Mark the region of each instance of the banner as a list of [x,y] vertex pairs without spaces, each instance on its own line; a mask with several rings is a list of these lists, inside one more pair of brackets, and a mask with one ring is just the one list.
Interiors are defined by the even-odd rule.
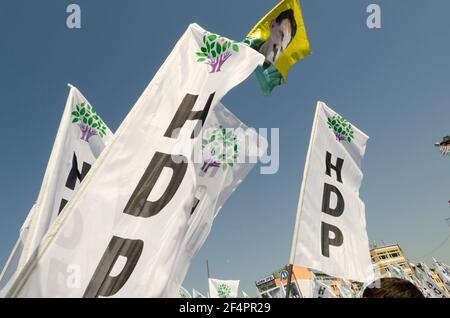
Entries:
[[[197,176],[194,164],[194,145],[200,142],[198,124],[203,124],[211,111],[228,91],[241,82],[263,61],[263,56],[241,44],[227,44],[233,42],[221,37],[215,37],[194,23],[187,30],[136,104],[121,125],[110,144],[97,160],[72,200],[66,207],[40,245],[39,252],[28,264],[17,280],[8,296],[35,297],[178,297],[178,289],[169,288],[176,266],[175,262],[188,228],[189,219],[196,204]],[[220,55],[224,54],[220,61],[212,61],[200,55],[205,49],[206,38],[221,45]],[[58,277],[51,269],[55,259],[58,267],[65,269],[65,275]],[[68,242],[64,239],[76,224],[77,239]]]
[[300,7],[298,0],[283,0],[264,17],[252,30],[247,36],[243,43],[245,43],[265,56],[265,62],[263,66],[259,66],[255,72],[257,79],[264,94],[269,94],[276,87],[286,82],[286,76],[292,66],[300,60],[309,55],[311,51],[304,24]]
[[208,280],[209,284],[209,288],[210,298],[237,298],[238,294],[239,280],[225,280],[211,279],[211,278]]
[[303,266],[323,272],[331,276],[362,282],[373,281],[373,272],[366,229],[365,212],[364,204],[359,197],[359,190],[363,176],[361,168],[361,162],[364,156],[368,137],[361,131],[320,101],[317,106],[301,189],[291,255],[291,262],[299,266]]
[[[202,150],[203,160],[195,164],[197,187],[195,195],[195,206],[188,221],[188,228],[174,263],[173,276],[167,287],[167,294],[171,294],[182,283],[187,272],[192,259],[198,252],[206,240],[211,230],[215,218],[226,201],[230,196],[245,179],[255,165],[259,156],[266,152],[269,143],[253,129],[249,128],[220,103],[210,112],[202,131]],[[225,160],[218,157],[226,155]]]

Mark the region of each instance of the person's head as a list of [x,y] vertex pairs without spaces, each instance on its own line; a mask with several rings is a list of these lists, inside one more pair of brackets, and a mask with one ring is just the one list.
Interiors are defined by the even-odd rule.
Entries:
[[397,278],[381,278],[365,289],[363,293],[362,298],[424,298],[424,295],[420,291],[415,285],[408,281]]
[[281,54],[288,46],[292,40],[295,36],[297,29],[297,25],[295,19],[293,9],[288,10],[284,11],[274,20],[270,22],[270,36],[262,48],[262,53],[266,56],[266,60],[274,64],[278,58]]

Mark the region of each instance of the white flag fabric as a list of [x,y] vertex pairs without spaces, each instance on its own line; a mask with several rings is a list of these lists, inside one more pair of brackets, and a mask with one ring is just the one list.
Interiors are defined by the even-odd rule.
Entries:
[[238,296],[238,289],[240,281],[238,280],[225,280],[211,279],[211,278],[208,280],[209,284],[209,289],[210,297],[213,298],[237,298]]
[[205,296],[201,293],[194,289],[193,290],[193,298],[208,298]]
[[[190,217],[196,203],[197,177],[195,166],[189,161],[193,155],[194,144],[199,142],[197,124],[204,123],[208,115],[227,92],[248,77],[264,59],[261,54],[245,46],[214,35],[193,24],[187,30],[136,104],[121,125],[110,144],[100,156],[74,196],[43,240],[38,253],[28,264],[17,280],[8,296],[35,297],[177,297],[178,289],[174,290],[171,282],[174,276],[175,262],[187,230]],[[219,43],[226,54],[212,69],[210,63],[217,63],[200,56],[204,44],[210,42]],[[71,239],[68,247],[65,237],[76,226],[77,240]],[[60,277],[52,269],[54,260],[63,271]]]
[[350,286],[341,284],[337,284],[337,289],[338,289],[340,294],[340,298],[355,298],[355,295],[353,291],[352,291]]
[[250,298],[248,294],[243,291],[242,292],[243,298]]
[[390,264],[386,268],[391,277],[397,278],[409,281],[409,282],[414,283],[413,279],[404,271],[402,267],[395,264]]
[[421,268],[417,267],[415,269],[417,278],[418,278],[419,287],[426,298],[448,298],[443,290],[439,287],[437,283],[434,279],[430,270],[425,264],[421,264]]
[[16,274],[22,254],[24,246],[26,242],[28,235],[29,227],[33,213],[35,209],[35,205],[34,204],[31,210],[30,210],[24,223],[21,228],[19,233],[19,237],[0,275],[0,297],[4,297],[7,289],[8,289],[9,283],[12,283],[14,275]]
[[37,201],[30,211],[21,229],[19,239],[6,265],[1,278],[0,289],[5,286],[8,281],[12,281],[13,276],[20,271],[35,251],[42,238],[56,218],[73,195],[95,161],[102,151],[112,138],[113,134],[102,120],[96,110],[76,87],[69,84],[70,90],[58,131]]
[[364,156],[368,138],[365,134],[320,101],[317,106],[299,202],[291,259],[294,264],[318,270],[332,276],[362,282],[373,281],[373,272],[366,229],[365,210],[364,204],[359,197],[359,190],[363,176],[361,162]]
[[437,261],[434,262],[436,272],[443,282],[447,289],[448,290],[450,291],[450,269],[445,265]]
[[314,287],[313,298],[337,298],[336,294],[332,291],[330,287],[321,282],[316,280],[314,284]]
[[189,292],[185,288],[181,286],[179,290],[179,298],[193,298]]
[[70,85],[70,91],[63,114],[38,198],[34,207],[33,217],[31,218],[27,237],[20,261],[19,270],[24,266],[34,252],[53,222],[73,195],[79,184],[86,175],[98,156],[109,142],[113,135],[109,129],[102,120],[95,109],[76,87]]
[[[195,204],[188,223],[188,228],[175,262],[176,267],[173,271],[173,278],[167,286],[167,294],[172,294],[171,289],[176,289],[183,281],[192,259],[204,244],[211,230],[215,218],[226,201],[229,197],[243,181],[255,165],[257,158],[267,150],[267,141],[254,130],[249,128],[243,123],[224,106],[220,102],[209,115],[204,126],[202,139],[204,159],[199,163],[194,164],[197,178],[197,189],[195,195]],[[217,141],[225,138],[224,143],[230,142],[231,153],[237,153],[237,160],[229,160],[227,168],[221,159],[211,160],[211,151],[217,155],[228,152],[224,149],[210,148],[210,140]]]

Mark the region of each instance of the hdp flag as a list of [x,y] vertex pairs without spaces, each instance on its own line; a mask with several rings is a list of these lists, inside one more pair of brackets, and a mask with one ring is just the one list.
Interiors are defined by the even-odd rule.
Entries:
[[[25,222],[21,229],[19,239],[4,270],[1,281],[0,289],[7,283],[15,273],[20,271],[35,252],[45,234],[70,200],[100,154],[112,138],[113,134],[101,118],[96,109],[83,95],[77,88],[69,84],[70,90],[62,117],[38,197]],[[71,245],[70,241],[76,240],[75,236],[68,236],[65,243]],[[72,233],[76,233],[75,229]]]
[[259,66],[255,72],[258,81],[264,94],[269,94],[276,87],[286,82],[286,77],[291,67],[300,60],[312,53],[311,50],[302,16],[301,9],[298,0],[283,0],[266,15],[252,30],[247,36],[244,42],[261,53],[265,56],[265,62],[263,66]]
[[359,190],[363,179],[362,162],[369,137],[351,123],[321,102],[318,101],[305,168],[298,207],[296,226],[291,254],[291,263],[314,269],[325,273],[331,276],[363,282],[373,281],[373,271],[366,227],[365,206],[359,195]]
[[[196,209],[204,204],[215,204],[221,201],[219,195],[214,191],[198,198],[199,179],[197,167],[191,159],[195,154],[195,146],[202,142],[200,135],[202,126],[214,111],[220,100],[227,92],[247,78],[264,59],[260,54],[239,43],[235,48],[226,46],[225,53],[230,53],[221,67],[212,69],[210,60],[199,58],[206,39],[215,43],[229,43],[222,37],[210,38],[211,34],[194,23],[186,31],[140,98],[122,123],[111,142],[98,158],[76,193],[42,241],[38,251],[28,263],[15,281],[7,297],[176,297],[179,293],[179,286],[175,290],[173,283],[177,259]],[[210,156],[208,161],[199,163],[202,172],[212,174],[219,164],[223,172],[231,166],[234,155],[217,158]],[[55,266],[66,269],[63,273],[52,270]],[[230,141],[228,133],[220,138]],[[71,233],[76,239],[66,240]],[[222,163],[215,159],[226,159]],[[219,54],[224,54],[222,46]],[[215,183],[211,177],[208,182]]]

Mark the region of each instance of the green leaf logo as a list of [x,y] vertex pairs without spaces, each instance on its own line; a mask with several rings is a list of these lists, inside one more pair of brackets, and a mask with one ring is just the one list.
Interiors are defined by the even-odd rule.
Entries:
[[238,42],[229,40],[216,34],[207,33],[204,36],[202,41],[204,45],[200,48],[200,52],[196,52],[197,62],[201,63],[205,63],[211,67],[210,73],[217,73],[221,71],[222,67],[225,63],[233,54],[239,52],[239,47]]
[[89,103],[84,102],[75,106],[75,110],[71,113],[72,117],[72,123],[77,123],[81,131],[82,135],[80,139],[87,142],[94,136],[97,135],[102,139],[106,134],[106,126],[97,113],[94,107],[92,107]]
[[217,291],[219,298],[229,298],[231,295],[231,287],[224,283],[223,283],[218,286]]
[[335,115],[335,116],[328,118],[327,123],[329,127],[329,128],[333,130],[337,141],[340,142],[346,141],[350,143],[353,141],[354,137],[354,133],[352,125],[344,118],[341,116]]

